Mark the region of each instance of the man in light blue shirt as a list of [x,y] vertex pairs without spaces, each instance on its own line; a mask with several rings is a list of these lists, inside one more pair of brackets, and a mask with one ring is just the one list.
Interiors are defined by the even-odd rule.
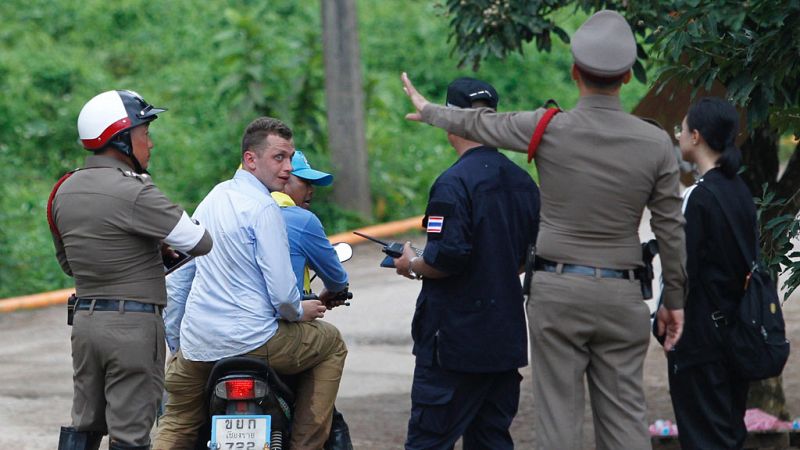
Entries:
[[[347,351],[339,331],[332,325],[314,320],[323,317],[326,307],[320,300],[302,300],[290,262],[286,228],[278,206],[270,196],[270,192],[283,189],[292,172],[291,160],[294,150],[291,130],[279,120],[260,117],[247,126],[242,142],[242,167],[233,178],[216,186],[199,205],[194,216],[215,238],[215,251],[171,275],[169,294],[187,292],[184,315],[180,323],[180,349],[167,371],[166,389],[169,396],[164,415],[160,420],[154,449],[193,448],[198,429],[204,423],[206,411],[203,403],[204,387],[214,362],[225,357],[244,355],[265,359],[278,373],[299,374],[291,443],[292,448],[321,448],[329,432],[333,407]],[[168,313],[168,325],[173,331],[170,344],[177,346],[174,333],[175,321]]]
[[[319,296],[323,304],[328,304],[331,296],[345,289],[348,285],[348,276],[329,240],[321,223],[316,215],[309,210],[315,186],[329,186],[333,181],[333,175],[312,168],[304,154],[298,150],[292,158],[292,168],[291,176],[282,192],[272,191],[271,195],[279,207],[286,226],[292,270],[296,278],[297,289],[304,294],[311,294],[309,268],[323,281],[325,289]],[[176,353],[180,345],[181,322],[184,314],[186,301],[197,269],[193,260],[167,277],[167,288],[169,304],[164,313],[164,319],[166,323],[166,338],[171,352]]]

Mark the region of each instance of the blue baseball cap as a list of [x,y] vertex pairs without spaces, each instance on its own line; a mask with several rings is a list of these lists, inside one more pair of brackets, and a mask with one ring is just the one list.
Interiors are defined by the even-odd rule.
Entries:
[[295,151],[294,155],[291,162],[293,169],[292,174],[309,182],[314,185],[321,186],[328,186],[332,184],[333,180],[333,175],[320,171],[312,169],[307,159],[302,151]]

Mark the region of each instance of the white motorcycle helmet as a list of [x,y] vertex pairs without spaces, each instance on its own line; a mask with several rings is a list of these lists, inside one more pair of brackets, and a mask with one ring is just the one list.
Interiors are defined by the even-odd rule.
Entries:
[[167,110],[154,107],[146,102],[138,93],[127,90],[113,90],[101,93],[89,100],[80,111],[77,124],[80,141],[86,150],[97,151],[107,146],[111,146],[134,160],[135,164],[139,165],[134,156],[129,130],[133,128],[155,120],[158,114]]

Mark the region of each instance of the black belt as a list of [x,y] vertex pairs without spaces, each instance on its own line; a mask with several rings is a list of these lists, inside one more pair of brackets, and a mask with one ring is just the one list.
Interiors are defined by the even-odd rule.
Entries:
[[131,300],[108,299],[102,298],[78,298],[75,310],[88,310],[92,309],[92,301],[94,305],[93,311],[120,311],[120,302],[124,303],[122,311],[127,312],[131,312],[160,313],[162,307],[159,305],[149,304]]
[[[633,278],[638,280],[642,277],[639,269],[623,270],[604,268],[599,268],[588,266],[572,264],[563,264],[561,273],[571,273],[595,277],[606,278],[631,279],[631,271],[633,274]],[[558,263],[536,256],[534,267],[535,271],[557,272]]]

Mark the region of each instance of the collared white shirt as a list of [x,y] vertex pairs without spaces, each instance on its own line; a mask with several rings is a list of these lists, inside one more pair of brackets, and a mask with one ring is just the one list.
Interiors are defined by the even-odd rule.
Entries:
[[265,343],[278,331],[277,317],[297,322],[302,316],[301,298],[291,264],[285,224],[278,206],[270,196],[268,189],[249,172],[238,170],[233,179],[218,184],[199,205],[193,217],[207,229],[213,238],[214,247],[208,255],[195,259],[195,277],[185,276],[177,278],[171,287],[177,292],[186,289],[187,283],[191,283],[180,328],[180,346],[185,358],[195,361],[213,361],[250,352]]

